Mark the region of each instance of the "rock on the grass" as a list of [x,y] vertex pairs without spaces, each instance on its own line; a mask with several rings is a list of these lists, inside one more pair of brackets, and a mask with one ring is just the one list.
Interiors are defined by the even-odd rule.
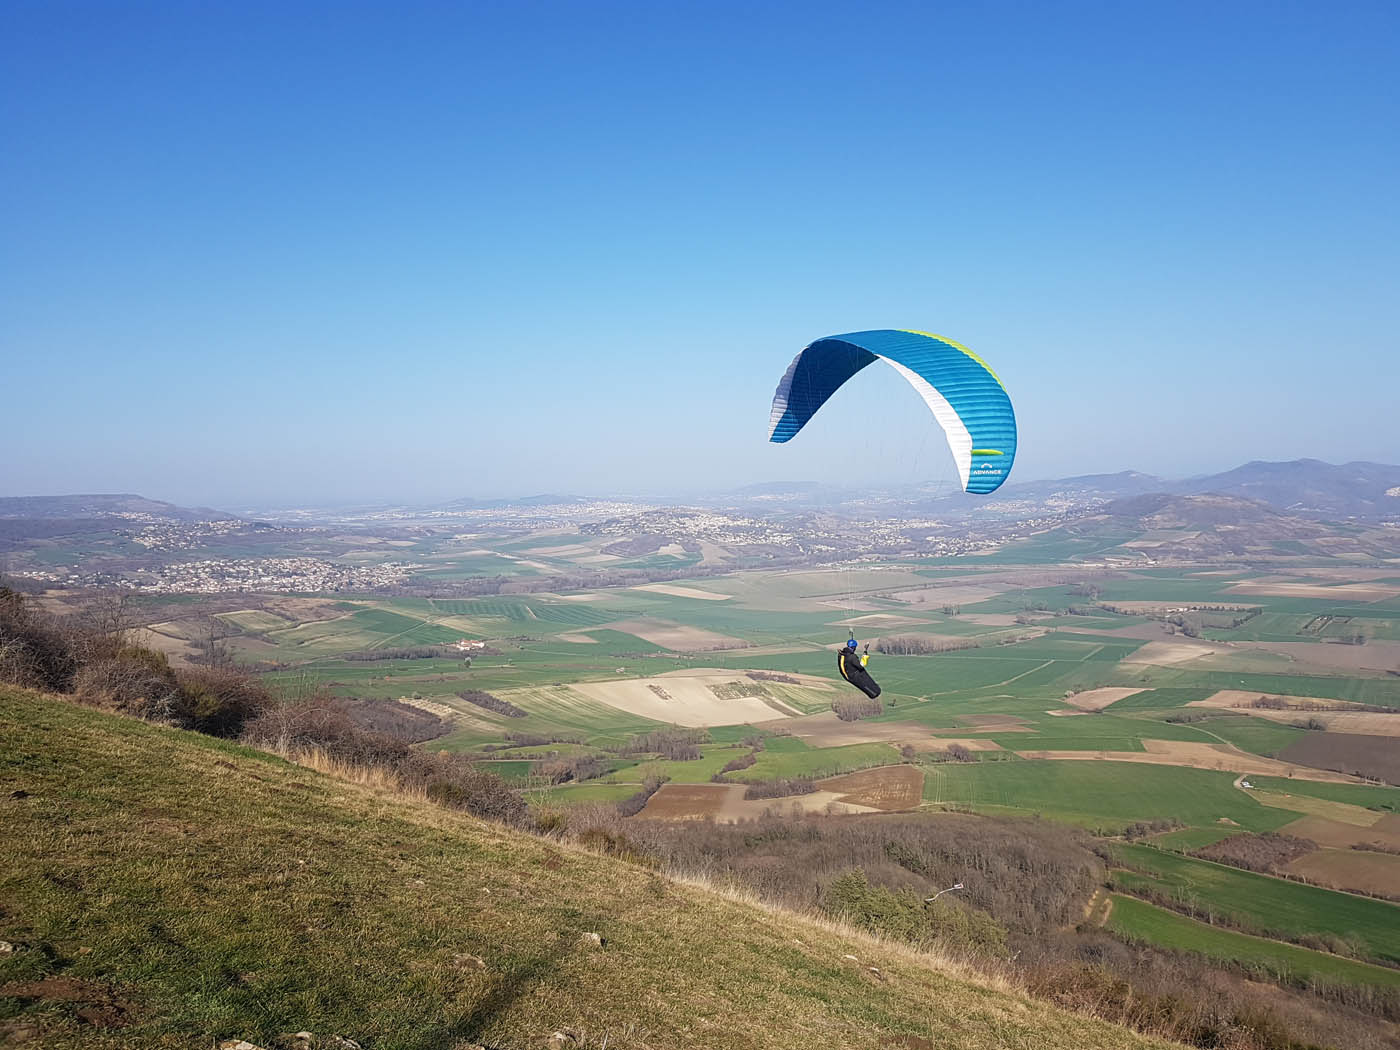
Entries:
[[604,942],[603,938],[596,932],[586,932],[582,934],[580,939],[586,947],[599,948],[603,946]]
[[230,1039],[218,1043],[218,1050],[264,1050],[264,1048],[243,1039]]
[[552,1050],[568,1050],[579,1045],[579,1040],[569,1031],[556,1031],[547,1038],[547,1046]]

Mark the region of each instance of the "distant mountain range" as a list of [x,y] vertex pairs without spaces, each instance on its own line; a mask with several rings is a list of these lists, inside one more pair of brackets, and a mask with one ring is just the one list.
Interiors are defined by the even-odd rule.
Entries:
[[[476,511],[632,500],[748,509],[756,513],[830,511],[889,516],[929,515],[953,518],[988,516],[1025,519],[1043,515],[1069,515],[1097,511],[1115,502],[1148,495],[1180,496],[1219,494],[1259,503],[1292,517],[1332,521],[1400,521],[1400,466],[1358,461],[1335,466],[1312,458],[1283,462],[1254,461],[1218,474],[1171,480],[1135,471],[1009,484],[990,497],[976,499],[923,487],[852,489],[816,482],[768,482],[699,498],[644,499],[630,496],[586,497],[554,493],[507,499],[457,499],[428,509],[440,511]],[[88,494],[33,497],[0,497],[0,519],[98,519],[141,514],[176,521],[227,520],[236,516],[207,508],[189,508],[132,494]]]
[[987,498],[974,501],[960,494],[934,493],[914,487],[884,491],[856,491],[815,483],[770,483],[738,489],[728,498],[746,505],[808,509],[854,502],[872,507],[892,499],[905,503],[905,511],[921,508],[932,514],[968,516],[984,513],[1021,517],[1042,513],[1068,513],[1146,494],[1185,495],[1220,494],[1259,502],[1288,515],[1321,520],[1400,521],[1400,466],[1363,462],[1334,465],[1310,458],[1285,462],[1254,461],[1222,473],[1174,480],[1134,471],[1008,484]]
[[144,515],[178,521],[221,520],[231,519],[233,515],[207,508],[189,508],[132,494],[81,494],[76,495],[14,497],[0,497],[0,519],[52,519],[103,518],[133,515]]

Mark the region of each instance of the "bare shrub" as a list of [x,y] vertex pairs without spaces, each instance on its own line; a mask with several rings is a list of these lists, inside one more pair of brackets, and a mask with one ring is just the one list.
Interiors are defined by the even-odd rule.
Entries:
[[61,625],[57,618],[39,609],[18,592],[7,587],[0,587],[0,680],[31,688],[56,692],[69,692],[80,663],[79,645],[74,631]]
[[72,691],[80,702],[105,709],[146,719],[181,723],[176,714],[181,692],[180,686],[164,655],[139,647],[129,647],[110,657],[93,660],[82,665],[73,678]]
[[477,768],[462,755],[428,754],[415,749],[407,741],[360,728],[336,700],[322,693],[299,701],[272,706],[248,722],[243,739],[294,757],[305,752],[317,752],[339,761],[366,768],[381,768],[388,772],[401,788],[418,791],[437,804],[466,811],[481,818],[516,824],[524,823],[527,813],[525,802],[497,775]]
[[191,668],[177,674],[179,689],[171,714],[172,720],[182,727],[221,737],[235,737],[241,734],[246,724],[277,703],[271,693],[255,678],[249,674],[230,667]]

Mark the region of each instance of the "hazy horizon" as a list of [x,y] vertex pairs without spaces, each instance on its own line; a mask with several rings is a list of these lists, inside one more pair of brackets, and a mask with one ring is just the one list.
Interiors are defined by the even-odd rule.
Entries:
[[125,492],[209,507],[435,501],[541,493],[710,491],[791,478],[862,484],[949,482],[953,465],[920,400],[888,369],[864,372],[789,446],[766,443],[769,399],[788,362],[810,339],[884,326],[932,330],[965,343],[991,362],[1010,390],[1022,434],[1010,483],[1132,469],[1174,478],[1219,472],[1253,459],[1400,462],[1392,399],[1400,384],[1400,210],[1397,206],[1400,9],[1388,4],[939,9],[913,4],[674,8],[551,4],[529,8],[245,4],[231,9],[74,3],[11,6],[0,74],[0,133],[15,147],[0,174],[0,336],[13,455],[0,461],[0,494]]

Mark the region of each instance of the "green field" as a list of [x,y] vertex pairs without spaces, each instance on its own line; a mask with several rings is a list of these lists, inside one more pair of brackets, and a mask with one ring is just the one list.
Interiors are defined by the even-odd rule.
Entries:
[[1287,982],[1305,985],[1346,985],[1400,987],[1400,971],[1208,925],[1128,896],[1115,893],[1108,928],[1126,938],[1160,947],[1195,953]]
[[1088,761],[1029,761],[926,766],[924,800],[941,805],[966,806],[976,811],[1038,814],[1092,828],[1117,829],[1133,822],[1176,819],[1191,826],[1217,828],[1224,817],[1240,828],[1259,832],[1275,830],[1300,815],[1264,806],[1233,787],[1232,773],[1164,766]]
[[1245,751],[1264,756],[1272,756],[1289,744],[1305,735],[1307,731],[1267,720],[1246,715],[1226,715],[1192,723],[1200,732],[1222,739]]
[[1356,945],[1367,958],[1391,964],[1400,963],[1400,905],[1264,875],[1140,845],[1115,844],[1110,848],[1116,861],[1137,875],[1131,878],[1115,876],[1115,886],[1135,892],[1150,889],[1182,901],[1183,905],[1210,911],[1256,933],[1293,940],[1307,936],[1333,936]]

